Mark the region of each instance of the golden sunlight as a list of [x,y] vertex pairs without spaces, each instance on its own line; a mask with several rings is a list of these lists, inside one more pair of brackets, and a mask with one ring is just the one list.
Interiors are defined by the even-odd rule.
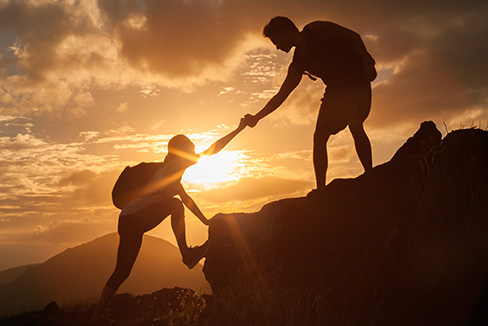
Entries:
[[238,173],[238,169],[240,166],[240,159],[241,153],[238,151],[223,151],[211,156],[202,156],[197,164],[187,169],[183,177],[183,180],[190,183],[204,184],[225,182],[232,181],[237,181],[240,177],[240,173]]

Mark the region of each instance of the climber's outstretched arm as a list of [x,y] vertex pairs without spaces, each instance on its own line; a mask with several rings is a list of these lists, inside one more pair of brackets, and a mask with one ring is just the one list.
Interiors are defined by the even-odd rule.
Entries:
[[205,155],[207,156],[212,155],[217,153],[221,150],[238,134],[246,127],[246,123],[244,118],[242,118],[237,128],[233,131],[215,142],[206,150],[199,154],[198,155],[200,156]]

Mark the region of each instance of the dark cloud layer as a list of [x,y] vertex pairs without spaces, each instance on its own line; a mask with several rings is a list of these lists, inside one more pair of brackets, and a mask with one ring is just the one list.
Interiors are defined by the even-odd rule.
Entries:
[[248,31],[253,27],[245,23],[245,16],[231,15],[226,14],[225,9],[216,2],[206,1],[183,1],[175,0],[163,1],[149,0],[144,2],[144,6],[140,7],[126,2],[122,7],[114,10],[112,1],[100,0],[99,4],[120,38],[122,46],[122,54],[132,66],[147,72],[156,73],[175,78],[179,77],[198,76],[201,72],[213,67],[222,67],[228,61]]
[[[377,108],[374,123],[382,126],[391,121],[407,119],[418,120],[428,112],[448,118],[476,107],[486,107],[487,82],[485,77],[488,69],[485,63],[488,47],[484,39],[488,32],[488,3],[484,1],[433,1],[429,2],[411,1],[406,2],[377,0],[369,2],[366,6],[355,1],[333,3],[312,0],[298,1],[237,1],[129,0],[119,1],[99,0],[93,8],[82,2],[73,6],[60,2],[35,5],[27,1],[7,1],[0,9],[0,28],[17,32],[16,53],[17,63],[32,83],[41,80],[52,73],[71,70],[79,76],[88,75],[101,76],[111,60],[118,60],[103,52],[103,46],[95,47],[85,53],[60,51],[67,38],[73,36],[86,37],[90,35],[104,37],[118,44],[118,57],[126,67],[146,75],[159,76],[175,81],[188,78],[194,81],[217,79],[229,72],[232,63],[242,55],[248,40],[261,37],[262,26],[274,15],[289,15],[300,27],[314,19],[332,20],[356,30],[363,35],[370,51],[376,59],[379,69],[388,68],[395,72],[388,83],[377,88],[375,94]],[[116,83],[117,76],[112,69],[110,78]]]
[[120,172],[119,170],[114,170],[98,174],[88,170],[77,172],[75,172],[64,178],[59,181],[59,186],[67,186],[71,185],[76,187],[76,189],[73,193],[73,198],[74,200],[89,204],[99,204],[110,205],[111,201],[111,197],[110,197],[112,188]]
[[16,32],[17,38],[15,45],[14,45],[18,52],[17,58],[19,66],[26,73],[30,80],[35,82],[44,78],[53,68],[57,68],[61,64],[59,55],[56,50],[61,42],[67,37],[71,35],[85,35],[95,31],[93,24],[87,16],[77,16],[71,6],[66,3],[48,3],[43,5],[35,6],[26,1],[9,1],[8,4],[0,8],[0,28]]
[[[448,15],[443,17],[436,17],[432,21],[419,17],[416,26],[412,23],[406,36],[399,38],[397,42],[407,39],[407,43],[402,45],[403,49],[398,55],[396,69],[392,77],[388,82],[378,86],[375,90],[375,107],[378,111],[376,115],[378,124],[383,125],[397,121],[403,122],[437,118],[445,121],[461,116],[467,112],[484,107],[484,112],[480,112],[478,118],[483,119],[488,118],[486,113],[488,82],[483,78],[488,72],[487,65],[483,63],[488,52],[488,46],[481,40],[488,31],[487,14],[486,5],[484,11],[478,12],[468,11],[452,12]],[[378,48],[374,48],[381,66],[383,55],[388,52],[387,43],[381,42],[380,36]],[[389,57],[395,61],[395,54]]]

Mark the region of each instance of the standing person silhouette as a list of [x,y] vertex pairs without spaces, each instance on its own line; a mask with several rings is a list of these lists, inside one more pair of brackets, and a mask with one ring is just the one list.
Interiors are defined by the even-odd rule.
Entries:
[[295,46],[293,59],[288,68],[287,75],[277,94],[273,96],[261,110],[255,115],[247,114],[246,119],[248,126],[253,127],[263,118],[276,110],[299,84],[304,73],[313,79],[320,78],[327,87],[320,107],[313,140],[313,161],[316,179],[317,189],[325,187],[328,162],[326,145],[330,137],[348,126],[354,140],[356,151],[364,170],[368,171],[372,169],[372,157],[370,141],[363,128],[363,123],[369,114],[371,105],[371,82],[376,78],[375,61],[367,51],[359,34],[351,30],[334,23],[325,21],[315,21],[306,25],[301,32],[291,20],[285,17],[275,17],[264,27],[263,34],[273,42],[277,49],[287,53]]
[[[171,214],[171,223],[184,264],[191,269],[204,257],[208,248],[208,241],[201,246],[192,248],[188,247],[185,234],[184,205],[205,225],[209,225],[209,221],[200,210],[194,201],[186,192],[181,183],[182,176],[186,169],[197,162],[201,155],[212,155],[217,153],[221,150],[239,133],[247,126],[243,117],[237,128],[211,145],[208,149],[199,154],[195,154],[195,145],[184,135],[176,135],[168,143],[168,153],[164,161],[164,165],[155,174],[145,187],[140,197],[132,201],[123,208],[119,216],[118,228],[119,238],[116,267],[106,284],[91,319],[91,324],[99,324],[111,321],[102,319],[102,313],[120,286],[128,277],[142,245],[143,234],[159,225],[167,216]],[[177,194],[181,200],[174,198]]]

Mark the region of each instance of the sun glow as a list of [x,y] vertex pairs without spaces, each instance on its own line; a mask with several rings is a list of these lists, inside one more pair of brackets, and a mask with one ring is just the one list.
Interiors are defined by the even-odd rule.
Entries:
[[183,177],[183,180],[190,183],[207,184],[233,181],[237,181],[240,177],[239,169],[240,170],[241,153],[238,151],[223,151],[211,156],[202,156],[197,164],[187,169]]

